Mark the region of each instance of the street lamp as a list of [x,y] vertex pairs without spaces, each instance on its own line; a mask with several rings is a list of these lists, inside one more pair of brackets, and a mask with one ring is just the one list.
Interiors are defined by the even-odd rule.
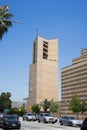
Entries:
[[67,102],[66,100],[64,104],[65,106],[65,115],[67,115]]

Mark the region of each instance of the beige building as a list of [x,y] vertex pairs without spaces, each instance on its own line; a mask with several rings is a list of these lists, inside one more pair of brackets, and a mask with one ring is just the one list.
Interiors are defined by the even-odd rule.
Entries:
[[70,101],[70,100],[72,96],[72,95],[77,94],[82,100],[86,100],[87,102],[87,49],[81,49],[81,56],[77,58],[74,58],[72,61],[72,65],[68,66],[64,68],[62,68],[61,77],[61,85],[62,101],[62,112],[64,113],[68,113],[69,111],[68,105],[68,101]]
[[33,44],[33,60],[31,66],[30,64],[29,73],[29,88],[28,103],[27,101],[28,107],[34,104],[35,103],[39,103],[45,99],[47,98],[49,100],[53,99],[54,101],[58,101],[58,39],[54,39],[48,40],[39,36],[37,36]]

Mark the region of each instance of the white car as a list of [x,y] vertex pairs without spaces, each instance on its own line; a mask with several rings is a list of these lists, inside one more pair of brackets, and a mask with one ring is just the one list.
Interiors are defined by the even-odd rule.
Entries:
[[31,113],[25,113],[23,116],[23,120],[32,121],[36,121],[37,119],[35,115]]
[[79,128],[82,124],[82,120],[75,119],[77,118],[73,116],[63,116],[59,118],[59,121],[60,125],[64,125],[73,126],[79,126]]
[[54,116],[49,113],[40,113],[38,117],[38,122],[51,123],[56,123],[57,121],[57,117]]

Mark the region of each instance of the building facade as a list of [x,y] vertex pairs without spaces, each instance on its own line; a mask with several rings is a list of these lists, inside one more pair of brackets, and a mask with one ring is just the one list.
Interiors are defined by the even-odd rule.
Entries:
[[74,58],[72,61],[72,65],[68,66],[64,68],[62,68],[61,73],[61,85],[62,101],[62,110],[63,114],[69,113],[68,103],[71,99],[74,94],[78,95],[79,96],[81,100],[83,100],[87,101],[87,49],[81,49],[81,56],[77,58]]
[[58,101],[58,39],[54,39],[48,40],[42,37],[38,36],[35,40],[33,44],[33,55],[32,64],[30,65],[29,72],[29,94],[27,100],[28,107],[33,105],[35,103],[39,103],[43,101],[45,100],[43,99],[47,99],[49,100],[53,99],[54,101]]

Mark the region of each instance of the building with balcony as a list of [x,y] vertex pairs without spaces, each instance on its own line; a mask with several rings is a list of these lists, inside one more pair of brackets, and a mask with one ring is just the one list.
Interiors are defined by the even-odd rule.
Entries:
[[61,73],[61,85],[62,101],[62,111],[63,115],[65,113],[69,113],[68,103],[71,99],[74,94],[78,95],[79,96],[81,100],[83,100],[87,101],[87,49],[81,49],[81,56],[77,58],[75,58],[72,60],[72,64],[69,66],[62,68]]
[[35,40],[33,44],[33,53],[32,64],[30,65],[29,72],[29,94],[27,100],[27,104],[29,108],[33,105],[33,104],[42,102],[45,99],[51,100],[52,98],[54,101],[58,101],[58,39],[54,39],[48,40],[42,37],[38,36]]

